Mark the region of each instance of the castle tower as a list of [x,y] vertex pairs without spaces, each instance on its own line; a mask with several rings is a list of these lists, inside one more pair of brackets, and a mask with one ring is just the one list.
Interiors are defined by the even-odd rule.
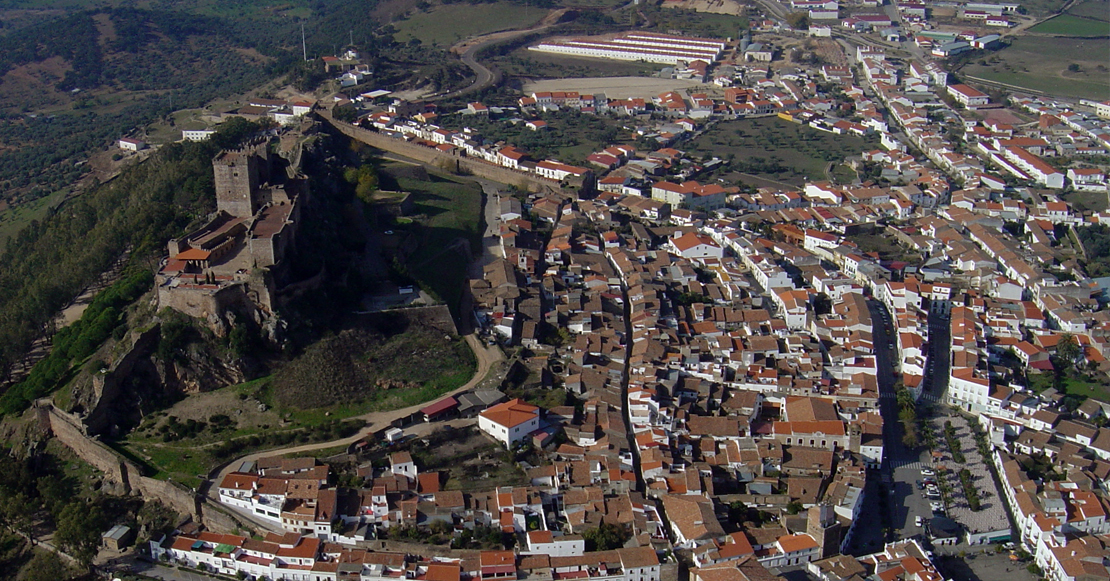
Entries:
[[826,504],[822,504],[808,508],[806,533],[817,541],[820,552],[819,559],[824,559],[839,554],[842,534],[842,527],[835,514],[833,506]]
[[214,160],[213,165],[217,202],[217,209],[236,217],[246,218],[254,215],[258,209],[255,197],[259,185],[265,181],[264,170],[261,166],[265,160],[257,156],[250,150],[222,151]]

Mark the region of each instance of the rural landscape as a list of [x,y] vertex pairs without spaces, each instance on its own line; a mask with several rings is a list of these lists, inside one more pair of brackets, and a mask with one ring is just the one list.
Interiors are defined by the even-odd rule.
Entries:
[[633,581],[1092,581],[1110,578],[1110,7],[1107,0],[956,1],[908,0],[313,0],[0,0],[0,489],[0,580],[470,581],[511,579]]

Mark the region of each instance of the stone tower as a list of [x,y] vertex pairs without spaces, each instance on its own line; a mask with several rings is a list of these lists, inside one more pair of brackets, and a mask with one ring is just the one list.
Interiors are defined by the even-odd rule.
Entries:
[[826,504],[822,504],[808,508],[806,533],[816,540],[820,549],[819,559],[824,559],[839,554],[842,534],[842,527],[835,514],[833,506]]
[[217,204],[217,209],[236,217],[245,218],[253,216],[261,206],[257,194],[260,186],[269,181],[269,152],[266,142],[253,144],[240,150],[223,151],[214,158],[213,165]]

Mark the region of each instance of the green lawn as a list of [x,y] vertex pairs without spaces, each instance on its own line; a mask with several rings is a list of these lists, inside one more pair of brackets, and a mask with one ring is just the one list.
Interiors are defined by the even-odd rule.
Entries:
[[1110,22],[1094,20],[1080,17],[1069,14],[1064,14],[1045,21],[1029,29],[1030,32],[1082,37],[1106,36],[1110,35]]
[[678,148],[704,155],[709,154],[722,158],[732,158],[732,170],[798,185],[808,180],[825,180],[824,169],[829,162],[839,162],[848,156],[856,155],[876,147],[875,137],[864,138],[827,133],[774,117],[747,120],[719,122],[692,142],[682,144]]
[[[1069,376],[1064,380],[1064,394],[1075,396],[1085,399],[1092,397],[1101,401],[1110,401],[1110,386],[1103,382],[1089,381],[1084,378]],[[1054,385],[1054,376],[1049,374],[1030,375],[1029,387],[1034,391],[1039,393]]]
[[405,42],[415,38],[426,44],[434,44],[445,48],[469,37],[504,30],[526,28],[536,23],[547,14],[547,10],[506,2],[497,2],[486,4],[452,4],[438,6],[427,12],[418,12],[405,20],[393,22],[393,26],[397,29],[396,39]]

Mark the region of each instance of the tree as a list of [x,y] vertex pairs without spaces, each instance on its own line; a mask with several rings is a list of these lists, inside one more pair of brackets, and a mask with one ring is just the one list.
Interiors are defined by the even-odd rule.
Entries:
[[82,501],[75,501],[65,506],[59,513],[57,519],[57,528],[54,539],[58,547],[73,556],[85,569],[89,566],[96,555],[101,541],[101,530],[103,526],[103,517],[99,507]]
[[1058,358],[1067,366],[1073,366],[1081,353],[1079,344],[1075,336],[1070,333],[1063,333],[1060,337],[1056,351]]
[[603,522],[600,526],[586,530],[582,535],[586,543],[586,551],[600,551],[611,550],[623,547],[625,543],[630,537],[629,532],[623,527],[619,525]]
[[792,501],[786,505],[786,512],[791,515],[795,515],[799,513],[804,509],[804,505],[799,501],[795,500],[796,501]]
[[22,493],[15,493],[0,498],[0,522],[11,531],[31,537],[33,530],[33,516],[36,505],[29,497]]
[[1068,65],[1067,70],[1070,72],[1076,73],[1080,72],[1081,69],[1079,64],[1075,63],[1072,63]]
[[787,15],[786,18],[787,23],[795,30],[808,30],[809,16],[804,12],[794,12]]
[[36,551],[34,555],[23,568],[23,573],[20,578],[25,581],[58,581],[72,578],[72,572],[65,564],[62,557],[54,552]]

